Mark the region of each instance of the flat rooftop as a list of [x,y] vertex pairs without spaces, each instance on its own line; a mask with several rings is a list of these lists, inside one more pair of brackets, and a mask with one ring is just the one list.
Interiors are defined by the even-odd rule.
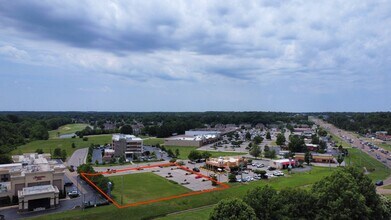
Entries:
[[20,172],[22,176],[26,173],[31,173],[43,171],[54,171],[54,169],[64,169],[66,168],[61,161],[57,160],[51,160],[50,158],[50,154],[45,154],[29,153],[31,154],[18,155],[12,156],[12,158],[15,163],[10,164],[6,164],[0,165],[0,170],[7,170],[11,173],[15,173]]
[[23,190],[21,190],[21,196],[35,195],[40,194],[47,193],[51,193],[58,192],[58,188],[56,186],[48,185],[41,185],[43,186],[39,186],[27,187],[23,188]]
[[124,139],[128,142],[129,141],[142,141],[142,139],[133,135],[121,134],[113,134],[112,139],[114,141],[118,141],[122,139]]

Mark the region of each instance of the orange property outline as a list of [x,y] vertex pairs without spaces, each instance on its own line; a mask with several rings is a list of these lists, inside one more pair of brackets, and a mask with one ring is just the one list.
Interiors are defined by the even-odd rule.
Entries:
[[[166,163],[164,164],[160,164],[148,166],[143,166],[135,168],[129,168],[116,170],[115,172],[112,171],[95,173],[91,174],[92,173],[80,173],[81,176],[91,185],[100,192],[103,196],[114,204],[118,208],[134,207],[136,206],[154,203],[164,201],[185,197],[202,194],[214,191],[224,190],[229,188],[229,184],[219,182],[211,178],[200,173],[197,173],[184,166],[182,166],[176,163]],[[181,169],[191,173],[203,177],[213,182],[222,187],[198,191],[195,191],[183,194],[175,195],[167,197],[163,197],[161,198],[138,202],[122,205],[119,204],[91,181],[87,176],[93,176],[101,174],[108,174],[133,170],[140,170],[145,168],[166,167],[168,166],[175,166]]]

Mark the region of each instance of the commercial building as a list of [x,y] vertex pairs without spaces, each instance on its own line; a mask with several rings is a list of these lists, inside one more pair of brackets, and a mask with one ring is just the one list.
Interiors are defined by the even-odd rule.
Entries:
[[66,167],[58,160],[50,160],[50,154],[42,154],[33,153],[28,154],[12,156],[14,163],[0,165],[0,198],[8,197],[13,198],[17,197],[19,201],[19,211],[28,211],[39,210],[58,206],[59,202],[59,194],[63,192],[64,183],[63,180],[64,174]]
[[308,151],[317,151],[319,146],[316,144],[305,144],[306,147]]
[[205,167],[210,170],[224,170],[229,172],[233,169],[236,169],[241,166],[241,163],[245,168],[247,165],[247,160],[244,158],[240,156],[232,157],[234,156],[230,157],[226,157],[212,158],[207,159]]
[[143,140],[140,138],[136,137],[133,135],[118,134],[114,134],[112,137],[112,144],[114,151],[114,156],[117,157],[125,156],[126,158],[131,157],[135,155],[140,156],[143,152]]
[[[332,154],[325,154],[315,153],[311,153],[312,157],[311,162],[320,163],[335,163],[335,160]],[[302,160],[300,161],[305,161],[305,153],[295,153],[295,160],[297,161]]]
[[270,165],[270,166],[275,168],[278,169],[285,169],[289,167],[290,164],[293,168],[294,166],[295,168],[296,164],[295,160],[291,159],[279,159],[277,160],[271,160]]
[[172,137],[166,138],[164,144],[167,146],[191,146],[200,147],[206,144],[214,143],[220,139],[221,132],[220,131],[198,130],[188,130],[190,131],[185,131],[185,135],[174,136]]

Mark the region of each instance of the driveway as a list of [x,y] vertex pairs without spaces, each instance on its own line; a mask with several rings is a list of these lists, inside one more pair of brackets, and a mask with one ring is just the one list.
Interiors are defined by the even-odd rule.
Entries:
[[68,167],[69,166],[73,165],[73,166],[77,167],[82,164],[86,163],[86,159],[88,152],[88,148],[81,148],[83,149],[79,149],[74,152],[67,162]]

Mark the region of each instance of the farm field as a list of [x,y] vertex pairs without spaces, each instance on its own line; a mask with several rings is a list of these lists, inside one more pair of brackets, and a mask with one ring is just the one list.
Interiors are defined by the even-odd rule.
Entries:
[[[171,149],[175,154],[175,150],[178,149],[180,154],[179,155],[178,159],[187,160],[188,158],[189,153],[193,150],[196,150],[197,148],[198,147],[180,146],[166,146],[164,147],[168,150]],[[230,156],[245,155],[245,153],[226,152],[219,152],[213,151],[209,151],[207,152],[211,153],[212,157],[226,156]],[[204,151],[199,151],[202,152]]]
[[109,177],[114,184],[114,189],[111,193],[118,204],[121,204],[122,178],[124,183],[123,188],[123,205],[141,201],[144,201],[186,193],[192,191],[178,184],[174,184],[166,179],[153,173],[147,172],[145,173],[140,173]]
[[58,136],[66,134],[72,134],[78,131],[80,131],[87,127],[89,125],[87,124],[69,124],[59,127],[58,129],[49,131],[49,139],[58,138]]
[[[89,147],[92,144],[101,144],[110,143],[112,135],[110,133],[105,135],[84,136],[88,138],[88,140],[84,142],[82,138],[58,138],[45,140],[41,140],[33,141],[21,146],[18,146],[15,150],[10,153],[14,155],[16,154],[31,153],[35,152],[37,148],[43,149],[44,153],[48,153],[53,152],[55,148],[59,148],[67,150],[67,155],[69,158],[76,149]],[[72,149],[72,143],[75,143],[76,147]]]
[[[134,207],[119,209],[112,205],[83,210],[75,210],[54,214],[37,217],[35,219],[43,220],[44,219],[93,219],[97,220],[102,219],[122,219],[132,217],[132,219],[150,219],[158,217],[163,217],[170,213],[176,212],[199,207],[215,204],[222,199],[236,197],[240,198],[244,196],[248,190],[258,186],[261,186],[269,184],[273,187],[278,190],[289,187],[309,187],[314,183],[326,176],[330,175],[333,169],[317,167],[313,167],[312,172],[295,173],[289,176],[252,182],[244,184],[238,183],[230,184],[231,188],[221,191],[217,191],[205,194],[196,195],[189,197],[160,202]],[[198,216],[195,212],[194,217]],[[121,186],[117,184],[116,187]]]

